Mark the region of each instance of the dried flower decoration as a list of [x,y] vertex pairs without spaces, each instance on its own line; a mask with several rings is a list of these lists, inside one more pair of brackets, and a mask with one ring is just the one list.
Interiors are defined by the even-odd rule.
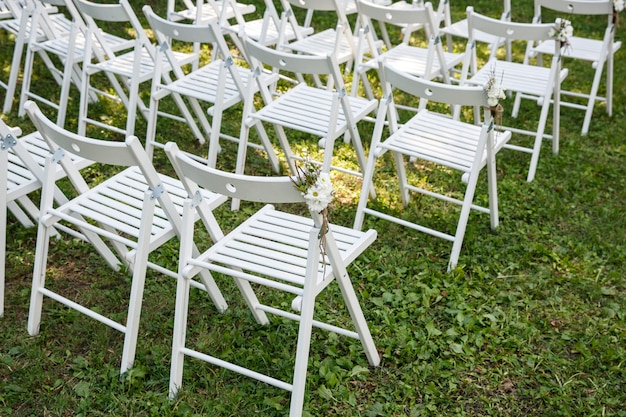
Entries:
[[499,101],[506,99],[505,89],[501,87],[503,75],[501,77],[499,82],[498,82],[495,71],[495,67],[494,67],[488,80],[484,87],[484,89],[487,95],[487,100],[488,108],[491,112],[491,114],[495,121],[496,126],[501,124],[503,108]]
[[326,234],[328,227],[328,216],[329,206],[333,199],[335,194],[329,173],[321,172],[318,166],[312,162],[309,158],[305,158],[302,166],[296,164],[296,174],[292,179],[295,186],[302,194],[310,211],[322,215],[322,226],[320,232],[321,237]]
[[560,42],[560,48],[570,46],[569,39],[573,34],[573,28],[570,21],[565,19],[557,18],[554,25],[550,30],[549,35],[557,41]]

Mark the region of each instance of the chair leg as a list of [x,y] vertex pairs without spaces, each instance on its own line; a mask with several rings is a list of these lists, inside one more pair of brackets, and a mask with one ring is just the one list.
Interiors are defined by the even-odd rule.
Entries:
[[144,199],[140,231],[134,263],[128,312],[125,330],[125,336],[120,373],[125,373],[133,366],[136,350],[141,309],[146,275],[152,225],[155,206],[155,201],[152,197],[152,192],[148,189],[144,194]]
[[[296,352],[296,356],[290,406],[289,417],[300,417],[302,413],[306,383],[306,377],[307,373],[313,322],[313,317],[315,302],[315,279],[306,279],[303,290],[301,310]],[[309,249],[308,253],[313,255],[307,259],[307,268],[306,277],[316,277],[320,258],[318,233],[312,229],[309,241]]]
[[[598,62],[594,64],[596,64],[596,69],[589,96],[581,133],[583,135],[587,135],[593,114],[593,113],[602,76],[604,64],[606,60],[605,57]],[[608,87],[607,85],[607,98],[608,96]]]
[[[11,111],[19,74],[20,65],[26,39],[25,30],[20,30],[16,39],[15,43],[9,78],[7,82],[7,88],[6,95],[3,107],[3,113],[7,114]],[[25,25],[27,20],[22,17],[20,25]]]
[[190,286],[190,279],[182,276],[180,272],[177,281],[173,336],[169,390],[169,399],[175,399],[179,389],[182,385],[182,381],[185,355],[181,351],[185,346]]
[[30,303],[27,328],[29,335],[33,336],[38,335],[41,321],[43,299],[43,295],[41,291],[45,286],[47,260],[49,247],[50,233],[53,227],[39,224],[38,229],[35,256]]
[[497,191],[497,182],[496,159],[492,149],[488,146],[487,155],[487,167],[486,165],[488,180],[488,187],[489,209],[491,230],[494,230],[498,227],[499,223],[498,198]]
[[[537,128],[537,132],[535,137],[529,169],[527,177],[527,182],[532,182],[535,176],[538,164],[542,143],[544,137],[545,127],[551,101],[549,97],[545,97],[542,107],[540,115],[539,123]],[[557,134],[557,140],[558,138],[558,132],[552,132]]]
[[[5,274],[6,243],[7,223],[7,204],[3,203],[0,203],[0,317],[2,317],[4,313]],[[8,163],[8,150],[0,150],[0,164],[3,168],[0,169],[0,186],[5,194],[4,199],[6,202],[6,185],[8,180],[8,176],[6,167]]]
[[378,366],[381,360],[375,345],[371,334],[355,292],[344,264],[341,260],[341,257],[335,241],[327,241],[326,249],[338,284],[344,300],[364,350],[370,366]]
[[448,266],[448,272],[454,269],[457,265],[464,238],[465,232],[475,193],[479,172],[477,171],[471,173],[468,181],[456,231],[455,234],[452,249]]

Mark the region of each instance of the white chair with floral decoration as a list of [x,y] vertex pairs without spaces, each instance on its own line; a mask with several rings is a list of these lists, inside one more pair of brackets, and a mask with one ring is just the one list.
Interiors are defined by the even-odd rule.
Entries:
[[[195,161],[179,150],[175,143],[169,142],[165,149],[180,179],[186,186],[190,196],[184,204],[183,223],[181,240],[170,380],[170,397],[174,399],[182,387],[185,356],[216,365],[291,392],[290,417],[302,416],[312,329],[316,327],[358,340],[364,349],[369,365],[379,366],[380,358],[347,271],[347,266],[372,244],[377,236],[374,230],[363,232],[335,225],[328,221],[325,207],[332,198],[332,186],[327,175],[321,175],[315,166],[307,165],[299,178],[287,177],[260,177],[241,175],[217,170]],[[194,348],[188,346],[187,329],[187,316],[190,308],[189,287],[190,280],[203,269],[232,277],[240,288],[248,307],[259,324],[268,325],[267,313],[299,322],[296,345],[294,372],[290,380],[277,379],[264,373],[263,367],[239,365],[220,358],[221,352],[204,353],[200,347]],[[207,190],[241,200],[266,204],[225,236],[220,229],[217,221],[198,194],[199,190]],[[333,281],[337,282],[355,331],[315,319],[315,310],[322,293]],[[202,244],[201,234],[194,238],[194,219],[196,213],[200,215],[206,230],[216,240],[199,255],[194,255],[190,249],[193,243]],[[267,203],[307,203],[312,217],[292,214],[279,210]],[[306,192],[315,188],[318,197],[312,197]],[[249,284],[254,284],[261,300],[251,290]]]
[[[31,120],[54,154],[47,155],[43,182],[28,322],[28,333],[33,336],[39,333],[42,317],[44,296],[90,317],[124,334],[124,342],[120,369],[123,374],[133,366],[137,344],[142,301],[147,267],[170,277],[177,277],[177,272],[149,255],[180,235],[182,204],[188,194],[179,180],[157,172],[137,137],[132,136],[122,142],[90,138],[70,132],[56,125],[45,116],[34,102],[28,101],[24,107]],[[62,224],[66,232],[73,236],[80,232],[84,240],[91,244],[115,271],[126,265],[132,275],[125,323],[113,320],[97,308],[82,305],[66,293],[47,282],[47,268],[51,233]],[[86,180],[70,161],[69,152],[83,158],[108,166],[109,170],[119,167],[121,171],[104,179]],[[227,308],[227,304],[210,274],[204,270],[199,276],[202,281],[193,283],[208,292],[218,311],[222,312]],[[54,205],[55,181],[59,164],[67,175],[76,197]],[[206,201],[208,209],[213,209],[227,200],[224,196],[206,191],[199,194],[199,198]]]
[[[490,214],[491,228],[495,229],[499,225],[498,211],[496,165],[495,157],[511,137],[509,131],[496,131],[491,109],[484,110],[484,120],[478,124],[467,122],[427,109],[428,102],[448,104],[452,106],[468,106],[478,113],[486,106],[495,110],[502,95],[498,87],[486,92],[484,87],[460,86],[429,81],[406,73],[393,66],[386,66],[382,60],[380,71],[384,84],[384,96],[381,102],[375,126],[354,225],[358,231],[363,227],[365,215],[373,216],[453,242],[447,270],[456,268],[465,235],[466,228],[471,209]],[[436,226],[415,215],[407,215],[383,202],[375,202],[368,198],[376,184],[376,171],[384,166],[377,162],[388,152],[392,154],[397,176],[399,191],[403,207],[407,207],[411,201],[411,193],[421,195],[420,202],[427,197],[442,201],[449,206],[461,206],[455,232],[449,233],[442,225]],[[465,184],[462,198],[458,198],[450,191],[441,191],[422,182],[424,174],[419,171],[419,167],[436,168],[455,173]],[[395,95],[402,97],[411,96],[420,101],[418,113],[406,121],[398,118]],[[489,206],[483,207],[473,202],[479,175],[483,167],[487,170]],[[497,86],[495,78],[490,85]],[[389,133],[385,134],[387,124]]]
[[[555,25],[560,23],[549,24],[509,22],[484,16],[475,12],[472,7],[467,7],[467,16],[470,33],[468,44],[468,51],[461,82],[469,85],[484,86],[494,72],[498,75],[502,88],[515,96],[511,116],[518,117],[522,99],[529,100],[540,108],[539,119],[531,124],[530,128],[515,128],[506,122],[507,113],[497,120],[498,124],[506,125],[506,129],[516,134],[533,137],[532,144],[528,145],[519,141],[514,137],[516,143],[507,144],[507,148],[531,154],[531,158],[526,181],[530,182],[535,178],[543,140],[551,140],[553,154],[558,153],[559,147],[561,84],[569,72],[561,67],[561,49],[558,44],[552,43],[555,50],[549,65],[537,65],[531,61],[529,50],[534,42],[552,40],[555,35]],[[491,53],[488,60],[479,68],[474,35],[478,32],[486,33],[512,43],[521,42],[527,53],[523,56],[523,60],[499,60],[495,53]],[[552,107],[552,131],[547,134],[548,117]],[[468,70],[471,75],[468,79]]]
[[[583,28],[574,28],[574,35],[569,37],[566,47],[560,49],[562,58],[584,61],[591,64],[594,74],[591,87],[588,91],[580,90],[580,83],[576,84],[576,91],[564,90],[560,93],[568,100],[562,100],[560,105],[586,111],[580,133],[586,135],[589,131],[593,112],[598,102],[605,102],[607,115],[612,116],[613,94],[614,54],[621,48],[621,41],[615,41],[615,35],[619,14],[624,8],[624,0],[535,0],[535,11],[534,22],[539,23],[545,21],[544,12],[549,11],[560,13],[560,18],[573,20],[576,15],[583,16],[606,16],[608,22],[605,30],[602,39],[581,35]],[[555,50],[555,40],[547,40],[537,44],[531,51],[535,54],[553,55]],[[598,94],[603,73],[606,67],[606,92],[603,97]]]

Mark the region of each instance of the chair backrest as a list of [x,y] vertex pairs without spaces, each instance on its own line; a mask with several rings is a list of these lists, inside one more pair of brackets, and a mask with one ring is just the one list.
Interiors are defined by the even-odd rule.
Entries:
[[159,43],[165,42],[169,40],[177,40],[189,43],[196,43],[196,42],[213,44],[218,43],[221,51],[223,53],[229,51],[215,19],[201,24],[191,24],[175,22],[163,18],[157,15],[149,5],[145,5],[142,9],[147,19],[150,26],[154,31]]
[[333,54],[323,56],[303,55],[280,51],[265,46],[244,36],[243,44],[246,51],[246,55],[250,57],[254,65],[261,67],[264,65],[280,71],[289,72],[300,74],[307,74],[316,75],[327,74],[333,77],[335,85],[343,85],[342,78],[338,69],[336,58]]
[[236,199],[253,202],[266,203],[305,203],[304,197],[296,188],[291,178],[286,176],[278,177],[265,177],[236,174],[222,171],[212,168],[193,159],[179,150],[175,142],[170,142],[165,145],[165,150],[180,179],[184,182],[190,180],[197,185],[210,191]]
[[[48,119],[41,111],[35,102],[30,101],[25,104],[25,110],[33,123],[47,143],[51,150],[61,149],[88,160],[107,165],[129,167],[139,167],[149,187],[153,190],[164,189],[160,177],[138,138],[134,136],[128,136],[124,142],[117,142],[85,137],[66,130]],[[86,191],[89,187],[77,168],[65,160],[68,158],[61,158],[60,162],[68,177],[79,193]],[[180,218],[168,193],[158,193],[158,199],[170,222],[174,225],[178,233]]]
[[[540,9],[544,8],[569,15],[608,15],[612,16],[613,12],[613,0],[535,0],[534,4],[535,10],[535,19],[540,18],[542,13]],[[563,16],[561,17],[565,18],[568,16]]]
[[389,66],[385,66],[383,62],[381,65],[381,72],[384,83],[389,83],[394,89],[398,89],[421,99],[446,104],[468,106],[487,106],[487,95],[483,87],[477,86],[461,86],[430,81],[423,78],[414,76]]
[[472,7],[468,6],[466,10],[470,34],[470,43],[473,39],[473,31],[478,30],[505,39],[514,41],[518,40],[523,41],[539,41],[553,39],[550,33],[555,25],[547,23],[543,24],[513,22],[496,19],[476,13]]
[[423,25],[428,36],[432,36],[437,24],[436,16],[430,2],[409,8],[396,8],[375,3],[371,0],[358,0],[357,5],[360,16],[368,22],[364,22],[369,25],[372,20],[398,26],[409,25]]

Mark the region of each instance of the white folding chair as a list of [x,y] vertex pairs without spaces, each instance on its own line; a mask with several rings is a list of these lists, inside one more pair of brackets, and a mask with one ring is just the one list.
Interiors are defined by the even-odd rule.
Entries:
[[[26,111],[40,133],[52,149],[57,149],[54,154],[47,157],[43,184],[28,324],[28,332],[32,335],[38,334],[42,316],[43,296],[48,297],[122,332],[125,336],[121,367],[121,373],[133,367],[138,335],[138,328],[147,267],[169,276],[176,277],[177,273],[149,260],[149,254],[180,233],[183,200],[188,196],[179,180],[157,173],[143,147],[136,137],[130,137],[124,142],[107,141],[89,138],[72,133],[56,125],[44,116],[33,101],[26,104]],[[49,243],[51,231],[59,224],[78,229],[115,270],[119,269],[119,264],[125,264],[133,274],[131,286],[126,324],[117,322],[52,290],[46,283]],[[64,156],[65,149],[79,156],[105,165],[126,168],[99,184],[90,186]],[[76,191],[76,197],[57,207],[53,203],[53,192],[55,188],[55,171],[59,162],[62,166]],[[219,311],[225,311],[227,304],[209,273],[204,273],[197,285],[206,289]],[[208,191],[200,196],[211,210],[224,202],[226,197]],[[107,239],[113,250],[102,239]]]
[[[338,64],[352,63],[356,56],[356,42],[347,14],[346,2],[341,0],[280,0],[284,16],[281,20],[281,27],[279,31],[279,40],[276,48],[283,51],[290,51],[303,54],[320,56],[335,55]],[[301,26],[297,21],[293,8],[306,10],[309,20],[314,12],[320,12],[333,13],[337,15],[337,24],[335,28],[329,28],[304,36],[302,32],[297,29],[302,26],[311,27],[308,20]],[[296,35],[296,39],[287,42],[289,34],[288,30]]]
[[[11,128],[0,119],[0,173],[0,193],[4,192],[0,209],[0,317],[3,313],[3,294],[5,274],[7,219],[7,208],[24,227],[33,227],[39,216],[39,210],[35,202],[31,198],[31,193],[40,189],[45,178],[44,173],[45,159],[50,153],[50,149],[38,131],[22,136],[20,128]],[[78,170],[91,165],[91,161],[69,154],[68,158],[73,166]],[[53,199],[60,205],[68,200],[60,190],[56,188]],[[58,180],[66,175],[59,165],[52,175]]]
[[[34,37],[35,31],[31,31],[31,37],[29,41],[25,59],[23,80],[18,115],[25,116],[24,104],[29,100],[33,100],[51,107],[57,111],[57,124],[64,127],[70,93],[71,83],[80,89],[82,73],[80,65],[83,61],[92,58],[85,55],[86,40],[85,36],[86,28],[84,20],[72,0],[34,0],[38,4],[33,15],[33,27],[47,27],[49,35],[45,41],[39,41]],[[35,75],[34,57],[37,52],[43,52],[49,55],[57,57],[62,63],[62,68],[48,67],[48,71],[54,74],[62,80],[58,98],[54,98],[49,94],[42,95],[37,88],[33,88],[32,81],[40,78]],[[110,53],[132,47],[132,41],[104,32],[98,36],[98,40],[93,40],[97,46],[92,48],[95,57],[100,60]],[[59,7],[63,7],[71,18],[72,22],[69,34],[56,31],[50,21],[43,5],[53,4]],[[90,98],[95,100],[96,96]]]
[[[460,53],[445,52],[442,46],[435,14],[430,2],[421,5],[417,4],[410,7],[395,7],[391,5],[380,5],[370,0],[357,1],[362,27],[366,29],[361,31],[353,81],[355,83],[362,79],[367,93],[371,98],[372,94],[365,72],[379,68],[379,62],[383,60],[387,66],[393,66],[408,73],[428,79],[438,78],[447,83],[451,82],[450,73],[453,69],[463,63],[464,55]],[[407,31],[413,31],[419,26],[425,33],[428,43],[426,47],[413,46],[406,42],[402,42],[389,49],[383,50],[380,45],[375,45],[375,35],[374,22],[384,25],[389,24],[400,26],[404,26]],[[358,88],[353,84],[352,93],[356,94]]]
[[[499,224],[498,213],[496,163],[496,154],[510,139],[511,133],[507,131],[495,131],[491,110],[485,110],[483,123],[478,124],[470,123],[430,110],[426,107],[428,101],[456,106],[471,106],[477,109],[488,106],[486,93],[483,87],[471,87],[437,83],[413,76],[392,66],[387,66],[383,60],[380,71],[383,78],[385,95],[379,108],[362,189],[353,228],[360,230],[367,214],[453,242],[448,267],[448,271],[456,267],[464,238],[469,215],[472,209],[489,214],[493,230]],[[377,162],[389,150],[393,155],[401,199],[405,208],[410,202],[410,193],[417,193],[449,203],[461,206],[455,233],[448,233],[440,226],[436,229],[422,219],[408,218],[400,213],[395,215],[393,207],[369,205],[368,197],[375,186]],[[407,158],[418,163],[429,163],[459,172],[462,180],[466,185],[463,198],[459,199],[448,193],[436,191],[420,183],[422,175],[409,173],[405,165]],[[398,123],[398,114],[394,101],[394,90],[420,99],[420,109],[410,120]],[[489,207],[482,207],[473,202],[479,175],[483,168],[487,169],[488,183]],[[389,135],[383,140],[383,127],[389,124]]]
[[[447,39],[446,45],[448,50],[453,50],[453,38],[460,38],[466,41],[470,38],[468,23],[466,18],[453,22],[451,18],[450,5],[449,0],[444,0],[441,2],[445,5],[441,17],[441,33],[446,35]],[[474,31],[474,41],[487,44],[490,51],[495,51],[501,47],[506,46],[506,59],[511,60],[511,50],[510,45],[506,44],[504,39],[479,31]],[[511,0],[503,0],[503,5],[502,12],[500,19],[504,21],[511,21]]]
[[[538,23],[542,22],[542,15],[545,10],[550,10],[562,14],[560,18],[571,19],[576,15],[589,16],[607,16],[608,22],[602,39],[579,35],[584,29],[574,27],[575,36],[571,36],[568,40],[569,45],[559,51],[562,57],[591,63],[594,73],[592,84],[588,92],[580,92],[580,84],[575,85],[577,91],[567,90],[562,90],[562,95],[573,98],[560,103],[564,106],[584,110],[585,114],[581,130],[581,135],[586,135],[589,131],[594,109],[597,102],[605,102],[608,115],[612,116],[613,93],[614,56],[621,46],[621,41],[615,41],[616,24],[613,0],[535,0],[535,16],[533,21]],[[533,48],[532,53],[553,55],[555,49],[554,40],[547,40],[540,43]],[[599,95],[600,82],[606,66],[606,91],[605,96]]]
[[[228,234],[223,235],[214,216],[203,218],[203,223],[211,236],[218,236],[217,241],[199,256],[193,256],[189,249],[194,240],[193,218],[197,211],[208,213],[199,198],[190,197],[185,204],[181,244],[170,379],[170,397],[174,399],[182,386],[185,355],[228,369],[291,392],[290,417],[302,416],[312,328],[317,327],[360,340],[371,367],[379,365],[380,360],[366,321],[349,278],[347,266],[373,243],[376,237],[376,231],[361,232],[331,224],[326,229],[320,213],[311,212],[310,218],[279,211],[270,204],[266,205]],[[291,303],[293,312],[281,307],[281,303],[261,302],[253,292],[242,292],[249,308],[259,324],[269,324],[267,313],[299,322],[293,378],[289,381],[275,378],[261,372],[218,358],[219,353],[206,353],[186,345],[187,319],[189,304],[189,283],[192,276],[205,269],[219,273],[273,292],[283,293]],[[210,168],[189,158],[173,142],[166,145],[166,151],[192,197],[199,189],[214,190],[236,199],[265,203],[305,203],[304,197],[294,186],[291,177],[256,177],[227,173]],[[314,319],[317,297],[333,280],[337,281],[356,332]]]
[[[281,17],[272,0],[264,0],[265,7],[262,19],[258,19],[248,20],[241,23],[238,23],[226,28],[232,33],[237,35],[244,32],[247,37],[267,46],[275,45],[279,42],[281,23]],[[305,37],[313,33],[313,28],[301,26],[296,23],[295,25],[286,25],[283,42],[289,42],[295,39]],[[224,0],[228,2],[233,0]]]
[[[73,0],[85,18],[87,25],[87,40],[84,53],[90,54],[97,45],[92,39],[98,40],[99,34],[103,32],[102,26],[106,25],[117,24],[134,33],[131,49],[122,51],[117,54],[113,51],[107,51],[106,58],[92,61],[86,60],[83,64],[83,70],[79,116],[78,133],[84,135],[88,125],[93,125],[119,133],[125,136],[133,135],[138,112],[147,119],[149,110],[141,98],[139,90],[141,84],[151,82],[155,69],[157,52],[146,33],[128,0],[118,0],[116,4],[104,4],[83,0]],[[121,128],[102,121],[97,115],[90,116],[88,109],[89,97],[91,93],[110,98],[124,104],[127,114],[125,127]],[[176,51],[172,51],[173,63],[177,66],[195,63],[198,59],[198,54]],[[114,94],[92,85],[91,79],[97,74],[105,74],[112,81]],[[171,64],[165,59],[160,65],[160,76],[170,81]],[[184,103],[179,97],[175,97],[178,107],[184,107]]]
[[[508,148],[532,154],[527,177],[529,183],[535,178],[543,139],[551,140],[553,154],[558,153],[559,147],[560,113],[560,98],[561,84],[568,74],[567,69],[561,69],[561,58],[559,45],[551,44],[556,48],[549,66],[536,65],[532,63],[528,52],[533,42],[550,40],[553,24],[522,23],[505,21],[487,17],[474,12],[473,8],[467,7],[467,15],[470,31],[468,61],[465,66],[473,75],[467,80],[467,84],[484,86],[494,71],[501,76],[501,84],[506,91],[516,95],[512,113],[512,117],[517,117],[522,99],[529,99],[540,106],[540,114],[535,130],[515,128],[507,124],[507,129],[515,133],[535,138],[531,147],[520,144],[507,144]],[[491,54],[488,61],[478,69],[476,50],[476,43],[473,39],[473,35],[477,30],[504,39],[509,42],[523,41],[526,52],[522,61],[497,60],[496,54]],[[546,133],[546,129],[550,107],[552,107],[552,125],[551,134]]]
[[[200,24],[188,24],[169,21],[156,15],[149,6],[144,6],[143,11],[159,43],[156,53],[156,66],[153,76],[146,143],[148,154],[152,154],[154,146],[162,146],[157,141],[157,116],[169,117],[186,123],[198,140],[203,144],[207,136],[210,142],[207,160],[209,166],[215,167],[218,152],[220,148],[219,139],[222,138],[238,142],[240,138],[221,133],[222,114],[229,108],[243,101],[249,79],[249,69],[236,65],[217,22],[213,20]],[[189,72],[184,72],[175,58],[172,42],[178,42],[189,44],[199,43],[213,45],[215,58],[209,63]],[[170,95],[186,97],[204,132],[200,130],[187,107],[181,103],[182,118],[159,111],[159,102]],[[265,150],[276,172],[280,170],[278,158],[264,130],[258,129],[262,145],[246,143]],[[212,116],[212,124],[207,119],[199,102],[211,104],[207,111]],[[172,70],[173,81],[162,76],[165,65]]]
[[182,8],[177,8],[175,0],[168,0],[167,7],[167,19],[173,21],[188,20],[198,22],[205,22],[211,20],[225,20],[235,18],[240,21],[243,16],[256,12],[256,6],[253,4],[240,3],[236,1],[226,0],[196,0],[195,5],[192,0],[183,0]]
[[[254,74],[262,73],[265,67],[277,69],[286,73],[307,74],[328,77],[327,87],[312,86],[302,82],[284,91],[275,99],[270,92],[268,86],[261,78],[257,76],[257,84],[264,102],[262,109],[254,111],[251,87],[245,101],[243,127],[245,131],[241,136],[242,141],[247,142],[248,130],[259,123],[269,123],[275,128],[280,144],[283,149],[291,172],[295,174],[295,161],[301,159],[292,152],[284,129],[291,129],[309,134],[319,138],[319,146],[325,150],[321,168],[326,172],[333,169],[361,177],[365,164],[365,156],[357,124],[376,109],[378,101],[348,95],[334,53],[323,56],[305,55],[279,51],[267,47],[248,39],[244,39],[244,47],[253,64]],[[358,170],[337,166],[332,162],[336,138],[346,134],[355,151]],[[243,173],[246,147],[239,145],[238,173]]]
[[[3,104],[3,112],[8,115],[11,111],[18,83],[19,74],[22,64],[23,51],[31,38],[32,15],[36,6],[30,1],[3,0],[3,12],[4,20],[0,20],[0,29],[7,32],[15,37],[12,61],[9,68],[9,75],[6,81],[0,80],[0,87],[6,90],[6,94]],[[57,13],[58,9],[53,4],[44,4],[44,11],[48,13],[51,25],[57,33],[69,33],[72,23],[61,13]],[[35,39],[40,42],[52,36],[47,27],[38,26],[34,35]],[[45,52],[40,51],[39,55],[48,68],[56,68]],[[60,85],[63,79],[54,71],[52,74]]]

